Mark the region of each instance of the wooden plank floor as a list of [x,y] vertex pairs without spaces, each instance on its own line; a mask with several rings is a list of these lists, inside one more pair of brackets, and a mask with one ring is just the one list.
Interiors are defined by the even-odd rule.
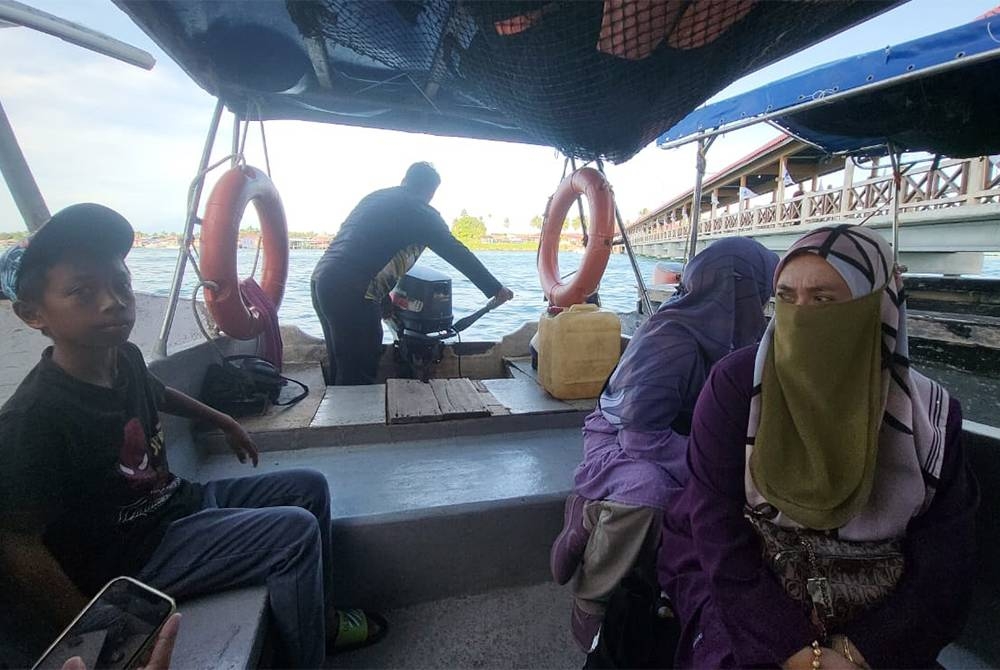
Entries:
[[437,400],[444,418],[467,418],[489,416],[490,412],[481,397],[479,392],[469,379],[465,378],[457,379],[430,379],[430,385]]
[[510,409],[498,400],[486,387],[482,380],[470,380],[476,391],[480,394],[480,398],[492,416],[511,415]]
[[489,416],[491,412],[483,400],[479,391],[468,378],[458,379],[435,379],[426,384],[417,380],[389,379],[386,383],[386,417],[389,424],[399,424]]

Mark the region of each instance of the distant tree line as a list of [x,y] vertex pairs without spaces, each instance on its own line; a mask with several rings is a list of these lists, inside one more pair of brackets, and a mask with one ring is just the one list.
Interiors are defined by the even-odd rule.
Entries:
[[468,246],[471,243],[478,243],[486,234],[487,228],[483,220],[479,217],[473,216],[463,209],[460,214],[453,222],[451,228],[452,234],[458,239]]
[[[473,216],[463,209],[458,217],[452,223],[451,229],[454,235],[463,241],[467,239],[477,240],[486,235],[487,227],[482,217]],[[582,230],[580,216],[567,217],[563,226],[564,230]],[[536,215],[529,222],[530,227],[537,230],[542,228],[545,219],[540,215]],[[504,229],[509,230],[510,226],[510,218],[505,218],[503,222]],[[491,219],[491,214],[486,216]]]
[[[582,230],[581,223],[581,219],[578,215],[573,217],[569,217],[564,221],[563,230]],[[544,221],[543,217],[539,216],[534,216],[530,222],[531,227],[539,230],[542,228]]]

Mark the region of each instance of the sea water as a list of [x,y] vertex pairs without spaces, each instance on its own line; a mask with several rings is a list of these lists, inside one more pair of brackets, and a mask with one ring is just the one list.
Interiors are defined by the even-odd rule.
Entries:
[[[493,275],[515,292],[514,300],[489,313],[463,332],[463,339],[495,341],[527,321],[536,321],[546,306],[536,271],[536,254],[532,251],[480,251],[475,254]],[[298,326],[308,333],[322,338],[322,331],[312,306],[310,291],[310,277],[317,262],[322,254],[322,250],[291,250],[289,276],[279,316],[283,324]],[[136,248],[130,253],[127,260],[133,276],[133,284],[136,290],[162,296],[168,295],[178,251],[170,249]],[[636,280],[628,256],[621,254],[612,254],[599,289],[603,307],[620,312],[635,311],[637,300]],[[440,258],[428,250],[417,263],[444,272],[453,278],[453,311],[456,320],[482,306],[488,300],[470,281]],[[563,276],[578,268],[582,254],[573,252],[564,252],[558,257]],[[239,250],[238,261],[241,275],[246,276],[252,271],[255,258],[255,250]],[[639,256],[637,260],[644,283],[650,282],[657,259]],[[986,255],[983,275],[1000,277],[1000,255]],[[186,273],[182,297],[190,297],[197,280],[189,265]]]

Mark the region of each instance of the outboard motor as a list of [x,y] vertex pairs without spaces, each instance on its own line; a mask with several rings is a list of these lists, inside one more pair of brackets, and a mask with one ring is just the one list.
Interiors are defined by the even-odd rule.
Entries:
[[396,286],[390,294],[391,301],[396,309],[396,313],[404,328],[422,334],[437,333],[451,328],[453,320],[451,278],[445,274],[429,268],[415,267],[400,279]]
[[402,373],[425,381],[429,375],[431,366],[441,361],[444,349],[444,340],[457,334],[453,328],[451,277],[430,268],[414,267],[400,279],[390,295],[393,308],[391,321],[395,334],[397,356],[402,368]]
[[390,294],[392,309],[389,321],[394,332],[398,360],[403,368],[403,374],[426,381],[430,374],[432,366],[442,361],[445,340],[456,336],[480,317],[497,306],[495,300],[453,324],[451,278],[444,273],[425,267],[414,267],[400,279]]

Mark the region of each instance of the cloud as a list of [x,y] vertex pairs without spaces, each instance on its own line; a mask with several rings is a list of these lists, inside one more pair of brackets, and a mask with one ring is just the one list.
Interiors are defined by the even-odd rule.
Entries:
[[[0,28],[0,87],[3,103],[50,209],[54,210],[78,200],[100,201],[119,209],[144,231],[181,229],[188,188],[196,170],[214,102],[110,2],[34,0],[34,5],[150,50],[159,62],[149,73],[26,29]],[[372,190],[398,183],[408,163],[426,159],[436,164],[444,179],[434,203],[448,222],[465,209],[499,224],[508,217],[512,230],[524,229],[532,217],[542,213],[562,174],[563,162],[549,148],[298,122],[268,122],[267,132],[271,166],[293,230],[334,231],[360,198]],[[650,146],[624,165],[606,167],[623,216],[631,219],[643,208],[652,209],[691,187],[695,173],[692,147],[665,152]],[[915,0],[894,11],[863,27],[864,41],[843,33],[833,47],[812,49],[807,60],[794,59],[794,70],[872,47],[871,36],[889,25],[906,25],[909,32],[936,30],[946,15],[955,23],[974,17],[989,0],[949,3]],[[758,128],[730,135],[714,145],[709,155],[709,173],[739,158],[775,135],[770,128]],[[0,196],[0,230],[19,230],[24,227],[6,189]],[[224,118],[213,156],[220,158],[230,150],[231,117]],[[247,147],[248,161],[263,168],[263,152],[254,126]]]

